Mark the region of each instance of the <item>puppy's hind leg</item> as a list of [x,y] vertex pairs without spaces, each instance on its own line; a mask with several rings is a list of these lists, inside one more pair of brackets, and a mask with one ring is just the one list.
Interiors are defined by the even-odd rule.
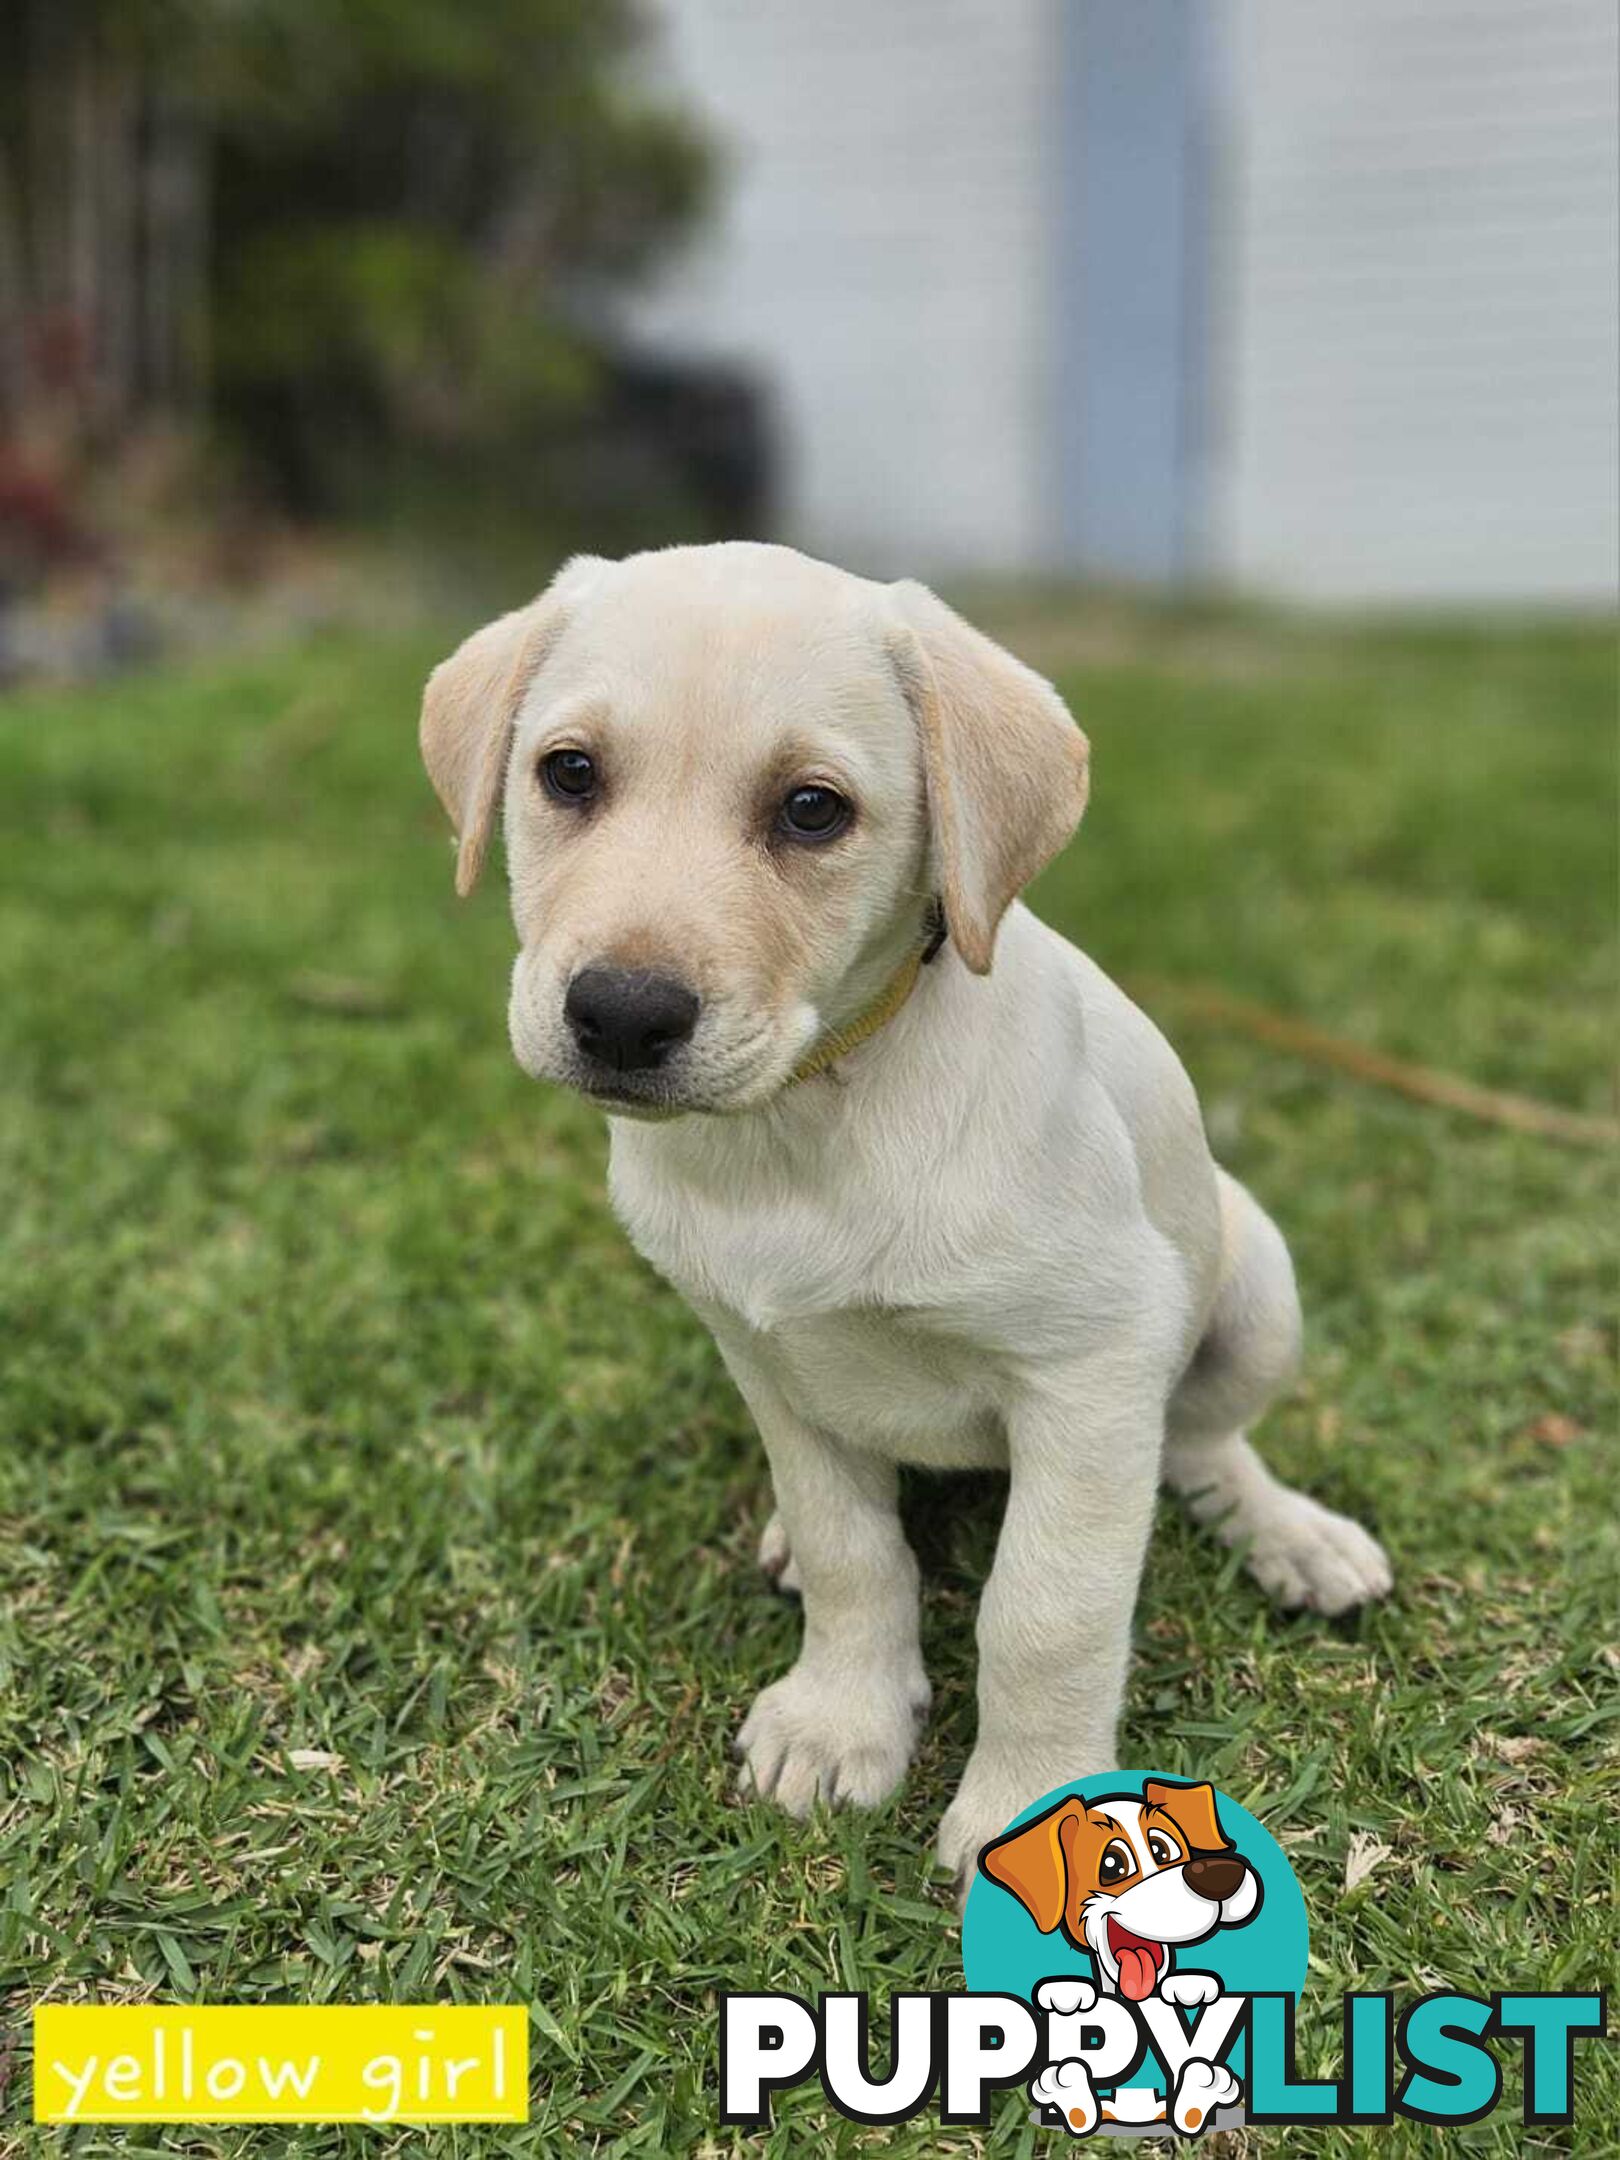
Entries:
[[1193,1519],[1212,1528],[1223,1544],[1245,1546],[1248,1572],[1282,1609],[1311,1609],[1336,1616],[1389,1593],[1393,1579],[1387,1557],[1375,1539],[1357,1524],[1274,1477],[1240,1429],[1218,1439],[1185,1441],[1167,1448],[1165,1481],[1185,1499]]
[[1292,1265],[1282,1235],[1242,1186],[1218,1170],[1224,1234],[1223,1280],[1205,1335],[1169,1406],[1164,1481],[1184,1499],[1194,1520],[1211,1528],[1224,1544],[1245,1546],[1248,1571],[1280,1606],[1339,1614],[1387,1593],[1393,1585],[1389,1562],[1376,1541],[1357,1524],[1286,1485],[1270,1472],[1247,1438],[1245,1429],[1292,1376],[1298,1363],[1302,1327]]

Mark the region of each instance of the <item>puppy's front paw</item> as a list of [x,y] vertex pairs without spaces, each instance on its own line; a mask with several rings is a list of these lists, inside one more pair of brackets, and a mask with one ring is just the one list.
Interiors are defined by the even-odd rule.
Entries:
[[1247,1566],[1254,1578],[1282,1609],[1306,1609],[1334,1616],[1389,1593],[1394,1579],[1383,1548],[1359,1524],[1301,1493],[1284,1491],[1251,1529]]
[[756,1700],[738,1736],[736,1747],[744,1759],[738,1782],[743,1794],[772,1799],[794,1817],[805,1817],[818,1799],[833,1805],[875,1806],[889,1796],[904,1776],[929,1699],[928,1684],[920,1669],[889,1684],[853,1682],[847,1670],[820,1671],[801,1660],[784,1678],[764,1690]]
[[980,1749],[971,1756],[956,1795],[942,1819],[936,1847],[936,1865],[955,1876],[958,1902],[965,1902],[983,1846],[999,1837],[1016,1815],[1062,1783],[1075,1782],[1107,1764],[1090,1759],[1090,1751],[1077,1750],[1077,1759],[1066,1767],[1021,1756]]

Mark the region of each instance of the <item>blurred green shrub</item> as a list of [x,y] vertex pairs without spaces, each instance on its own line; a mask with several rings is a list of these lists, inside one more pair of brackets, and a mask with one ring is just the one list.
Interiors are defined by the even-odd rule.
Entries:
[[214,426],[281,502],[306,513],[353,509],[401,463],[518,481],[513,446],[537,445],[586,420],[598,391],[601,299],[686,228],[703,201],[709,161],[693,127],[652,93],[634,68],[641,24],[627,0],[17,0],[0,13],[0,438],[113,442],[155,421]]

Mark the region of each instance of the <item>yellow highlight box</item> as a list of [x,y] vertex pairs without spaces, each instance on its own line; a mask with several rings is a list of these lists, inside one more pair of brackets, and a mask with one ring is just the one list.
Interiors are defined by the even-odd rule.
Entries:
[[528,2119],[528,2012],[523,2006],[277,2005],[46,2005],[34,2011],[34,2121],[43,2123],[524,2122]]

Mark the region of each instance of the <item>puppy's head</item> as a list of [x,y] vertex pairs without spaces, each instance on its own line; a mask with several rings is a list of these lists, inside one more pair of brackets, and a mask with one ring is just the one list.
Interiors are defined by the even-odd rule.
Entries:
[[1260,1879],[1236,1850],[1220,1824],[1213,1787],[1148,1780],[1141,1795],[1108,1796],[1089,1803],[1071,1795],[1030,1823],[985,1847],[980,1863],[983,1872],[1022,1902],[1044,1934],[1060,1929],[1074,1947],[1091,1952],[1101,1984],[1136,2001],[1152,1994],[1171,1964],[1174,1948],[1203,1940],[1219,1926],[1242,1924],[1260,1908]]
[[960,957],[977,973],[989,969],[997,924],[1014,895],[1067,840],[1085,807],[1086,745],[1054,690],[916,585],[878,586],[780,548],[740,543],[570,563],[537,602],[480,630],[432,675],[424,701],[420,741],[428,771],[459,835],[457,891],[476,883],[497,815],[502,813],[519,945],[510,1001],[512,1047],[526,1072],[574,1086],[622,1113],[743,1110],[769,1099],[816,1043],[867,1008],[918,943],[936,893]]

